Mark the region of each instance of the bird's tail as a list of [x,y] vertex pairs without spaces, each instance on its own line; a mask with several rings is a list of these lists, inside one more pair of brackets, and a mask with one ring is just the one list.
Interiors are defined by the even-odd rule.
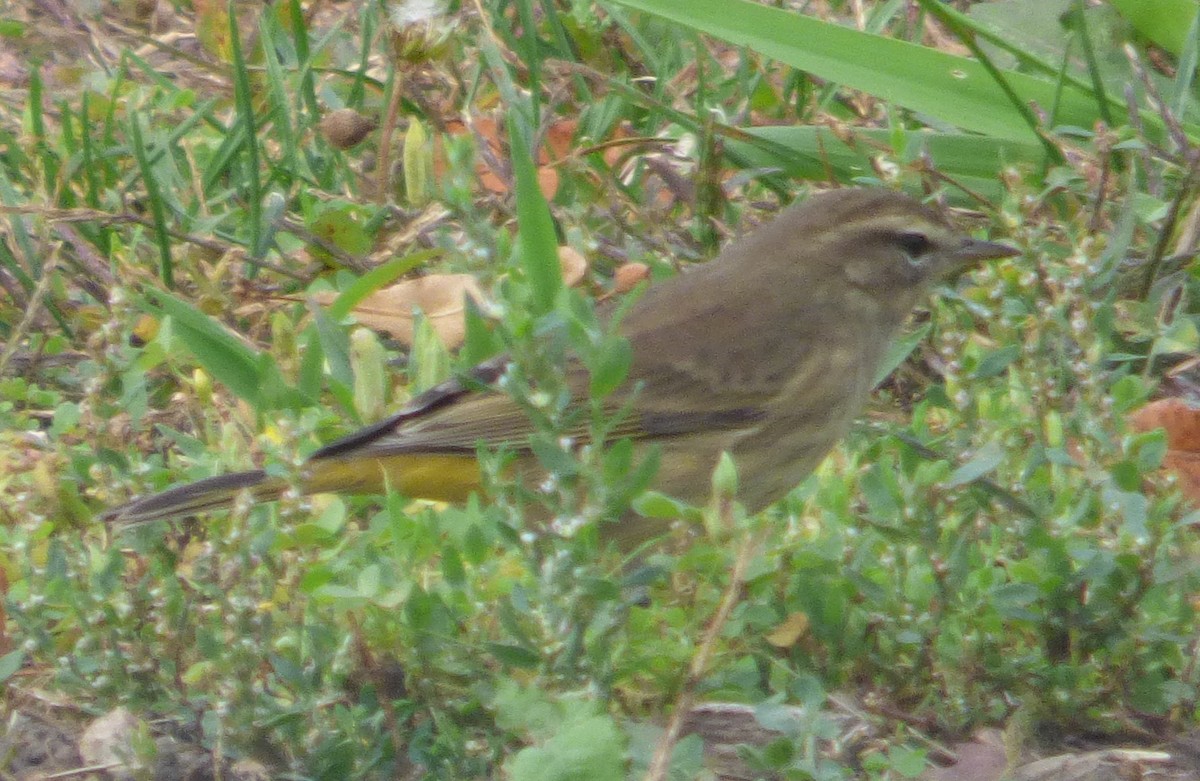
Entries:
[[108,511],[101,517],[103,521],[122,528],[140,525],[163,519],[184,517],[229,507],[246,491],[256,504],[276,500],[293,484],[302,493],[381,493],[392,489],[409,497],[459,503],[480,487],[480,471],[474,455],[426,453],[363,456],[351,452],[309,460],[294,483],[282,478],[268,476],[262,469],[216,476],[169,488],[162,492],[137,499]]
[[229,508],[243,492],[249,491],[256,503],[277,499],[289,485],[286,480],[270,477],[261,469],[215,476],[184,485],[175,486],[159,493],[139,498],[106,512],[102,517],[103,521],[122,528],[140,525],[163,519],[187,516],[202,512]]

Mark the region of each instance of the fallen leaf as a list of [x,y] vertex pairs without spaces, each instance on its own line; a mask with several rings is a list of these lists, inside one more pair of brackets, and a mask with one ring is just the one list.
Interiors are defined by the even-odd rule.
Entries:
[[631,262],[618,267],[614,273],[614,293],[619,294],[627,293],[643,281],[649,279],[650,269],[647,264],[636,262]]
[[[358,220],[355,211],[349,207],[327,209],[309,221],[307,227],[313,234],[332,246],[352,256],[361,257],[369,253],[373,243],[373,238]],[[314,244],[308,248],[312,256],[329,266],[335,267],[339,265],[336,258],[322,246]]]
[[544,163],[552,162],[550,155],[557,161],[567,157],[572,150],[578,125],[578,121],[574,119],[563,119],[555,122],[549,126],[545,135],[546,143],[539,156],[539,162]]
[[584,279],[588,266],[587,262],[583,255],[573,248],[565,245],[558,247],[558,255],[564,284],[570,287],[577,285]]
[[557,192],[559,184],[559,177],[556,169],[550,166],[539,166],[537,170],[537,177],[539,188],[544,196],[548,201],[553,199]]
[[[422,312],[447,349],[454,349],[462,344],[465,336],[465,318],[466,300],[468,296],[481,304],[487,301],[473,276],[466,274],[433,274],[404,281],[379,290],[363,299],[352,311],[361,324],[391,336],[406,346],[412,346],[416,310]],[[334,293],[318,293],[313,296],[318,302],[327,305],[337,297]]]
[[[493,117],[474,117],[470,130],[462,120],[450,120],[445,126],[448,133],[453,136],[473,133],[477,141],[482,141],[488,148],[491,158],[498,160],[508,160],[507,146],[502,140],[501,128]],[[478,154],[475,171],[479,184],[487,191],[497,194],[506,194],[511,190],[510,182],[499,172],[495,171],[488,163],[488,155]],[[537,176],[540,190],[547,200],[553,200],[559,185],[559,177],[556,169],[551,165],[546,165],[549,159],[545,148],[539,150]],[[433,168],[436,177],[442,178],[446,167],[445,156],[439,143],[435,149],[435,158]],[[554,142],[546,141],[556,151],[561,139],[556,138]]]
[[119,707],[95,719],[84,731],[79,740],[79,753],[86,764],[98,766],[112,766],[116,768],[125,768],[127,759],[137,756],[132,745],[140,725],[138,721],[125,707]]
[[1180,398],[1156,400],[1129,415],[1129,424],[1135,431],[1144,432],[1162,428],[1166,432],[1167,450],[1163,462],[1163,468],[1172,472],[1177,476],[1181,490],[1191,501],[1200,503],[1200,410],[1193,408]]
[[955,760],[954,764],[944,767],[930,768],[919,777],[924,781],[997,781],[1004,776],[1009,764],[1002,737],[994,731],[984,730],[974,736],[974,739],[953,744],[950,748]]
[[1188,451],[1200,454],[1200,409],[1194,409],[1180,398],[1169,398],[1151,402],[1129,415],[1129,421],[1134,430],[1142,432],[1162,428],[1166,431],[1169,450]]

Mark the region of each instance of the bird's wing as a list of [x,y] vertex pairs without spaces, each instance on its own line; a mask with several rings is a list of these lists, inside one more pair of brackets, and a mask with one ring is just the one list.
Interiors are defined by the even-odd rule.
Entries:
[[765,416],[786,387],[811,374],[817,380],[825,362],[823,324],[838,321],[821,310],[828,308],[819,288],[781,284],[770,290],[751,290],[744,281],[716,264],[702,267],[659,293],[652,287],[622,324],[621,332],[634,344],[630,383],[642,388],[634,403],[646,430],[658,434],[689,433],[718,428],[738,428],[753,424]]
[[529,419],[511,397],[493,388],[508,367],[508,358],[503,356],[474,367],[469,378],[448,380],[415,397],[396,414],[335,441],[312,453],[311,460],[351,456],[383,456],[418,452],[473,453],[479,444],[494,446],[509,443],[520,446],[529,432]]
[[[756,307],[792,308],[796,290],[753,291],[738,278],[719,278],[724,271],[719,265],[706,265],[661,288],[651,288],[621,322],[619,332],[631,341],[633,356],[629,379],[603,403],[607,414],[621,415],[609,438],[651,439],[750,427],[766,416],[770,404],[818,345],[820,333],[807,333],[797,322],[790,325],[786,342],[760,325],[777,319],[747,316]],[[513,399],[494,387],[509,363],[504,356],[477,366],[469,381],[450,380],[417,397],[396,414],[318,450],[311,458],[318,459],[348,455],[389,455],[418,452],[475,452],[476,446],[526,448],[531,425],[527,412]],[[587,393],[589,376],[582,365],[574,361],[566,368],[566,381],[580,405],[579,422],[561,434],[583,441],[588,437]],[[724,294],[714,301],[711,293],[715,288]],[[812,290],[803,292],[806,299],[813,299]]]

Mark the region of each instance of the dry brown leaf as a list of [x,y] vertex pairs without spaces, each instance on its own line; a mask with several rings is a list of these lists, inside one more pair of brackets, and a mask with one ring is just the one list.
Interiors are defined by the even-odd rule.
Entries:
[[1200,454],[1172,451],[1168,450],[1163,463],[1163,467],[1173,472],[1177,477],[1182,492],[1193,502],[1200,503]]
[[556,160],[560,160],[568,156],[572,150],[579,121],[572,119],[564,119],[551,124],[547,130],[545,146],[539,156],[539,162],[544,163],[552,162],[550,155]]
[[1169,398],[1151,402],[1130,415],[1129,421],[1134,430],[1142,432],[1162,428],[1166,431],[1169,450],[1188,451],[1200,454],[1200,410],[1193,408],[1180,398]]
[[537,170],[537,177],[539,188],[544,196],[548,201],[553,199],[557,192],[559,184],[559,176],[555,168],[548,166],[540,166]]
[[497,194],[506,194],[509,189],[508,184],[485,163],[481,161],[476,165],[476,174],[479,181],[483,188],[489,192]]
[[618,267],[614,273],[614,293],[619,294],[627,293],[643,281],[649,279],[650,269],[647,264],[636,262],[631,262]]
[[126,759],[134,755],[133,741],[139,730],[139,721],[130,711],[122,706],[110,711],[94,720],[83,732],[79,740],[79,752],[85,763],[98,766],[112,766],[116,768],[125,768]]
[[973,740],[957,743],[950,747],[955,758],[955,764],[945,767],[930,768],[920,778],[924,781],[996,781],[1003,778],[1008,767],[1008,760],[1002,737],[994,731],[986,730],[977,734]]
[[1100,750],[1063,754],[1034,761],[1017,768],[1006,776],[1014,781],[1123,781],[1127,779],[1143,779],[1155,777],[1168,777],[1161,772],[1171,762],[1172,756],[1165,752],[1131,749],[1104,749]]
[[[466,274],[434,274],[400,282],[369,295],[352,310],[359,322],[368,327],[388,334],[406,346],[412,346],[415,312],[422,312],[439,337],[448,349],[454,349],[461,345],[465,336],[465,318],[466,300],[468,296],[481,304],[487,301],[473,276]],[[318,293],[313,296],[322,304],[329,304],[337,295],[329,293]]]
[[588,268],[588,264],[584,256],[572,247],[564,245],[558,247],[558,255],[564,284],[570,287],[577,286],[584,278]]
[[1168,449],[1163,462],[1163,468],[1172,472],[1177,476],[1182,492],[1193,502],[1200,503],[1200,410],[1194,409],[1181,399],[1173,398],[1154,401],[1129,415],[1129,423],[1135,431],[1150,431],[1160,428],[1165,429]]
[[[446,123],[446,130],[450,135],[455,136],[473,132],[476,138],[486,144],[491,155],[497,160],[508,160],[507,146],[502,141],[500,127],[494,118],[484,116],[473,118],[471,130],[460,120],[451,120]],[[481,154],[477,160],[475,173],[482,187],[487,191],[498,194],[508,194],[511,184],[487,164],[487,156]],[[545,165],[548,161],[548,154],[543,148],[538,154],[537,176],[540,190],[547,200],[553,199],[559,186],[559,175],[553,166]],[[440,143],[435,143],[433,168],[435,177],[442,178],[446,168],[445,156]]]

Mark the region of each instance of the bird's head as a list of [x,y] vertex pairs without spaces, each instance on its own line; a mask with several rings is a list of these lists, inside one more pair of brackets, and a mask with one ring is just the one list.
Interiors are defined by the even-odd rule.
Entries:
[[933,283],[982,261],[1014,256],[1018,251],[1005,245],[972,238],[949,222],[942,212],[901,193],[876,189],[842,189],[815,197],[799,207],[796,215],[806,227],[798,233],[811,243],[805,249],[806,256],[819,258],[827,278],[839,278],[854,289],[903,317]]

